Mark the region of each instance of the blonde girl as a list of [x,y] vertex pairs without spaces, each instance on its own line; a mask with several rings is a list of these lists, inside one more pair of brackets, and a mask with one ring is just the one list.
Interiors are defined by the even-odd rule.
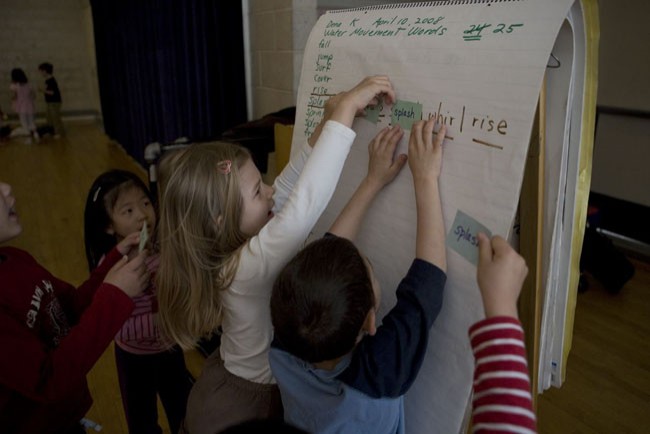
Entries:
[[396,98],[387,76],[375,76],[364,79],[355,87],[330,99],[326,107],[323,125],[291,160],[271,187],[266,185],[247,151],[237,145],[226,143],[199,144],[190,147],[175,157],[164,173],[160,222],[161,266],[157,276],[162,330],[185,348],[192,347],[197,339],[222,325],[221,347],[208,358],[202,374],[190,393],[184,428],[193,434],[215,432],[239,422],[253,418],[283,417],[280,396],[269,367],[268,352],[272,336],[269,302],[273,282],[280,270],[299,249],[330,199],[355,136],[351,126],[355,116],[368,105],[377,103],[379,95],[383,94],[385,102],[392,103]]

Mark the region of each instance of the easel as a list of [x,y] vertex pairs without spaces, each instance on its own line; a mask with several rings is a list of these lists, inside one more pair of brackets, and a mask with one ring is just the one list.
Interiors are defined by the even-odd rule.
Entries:
[[546,92],[544,84],[539,97],[537,110],[534,121],[520,197],[520,253],[526,260],[529,270],[519,300],[519,316],[524,328],[529,371],[531,378],[531,390],[533,401],[533,408],[537,410],[537,389],[539,373],[539,351],[543,292],[541,275],[542,271],[543,221],[544,177],[545,123]]

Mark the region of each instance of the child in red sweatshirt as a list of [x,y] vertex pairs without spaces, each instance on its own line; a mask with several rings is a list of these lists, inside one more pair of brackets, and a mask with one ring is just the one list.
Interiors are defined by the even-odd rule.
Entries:
[[[0,375],[0,427],[4,434],[41,433],[63,434],[84,432],[79,422],[91,406],[92,400],[87,386],[86,375],[110,343],[134,308],[130,297],[138,295],[148,284],[149,278],[144,262],[146,251],[129,260],[126,255],[138,244],[138,233],[126,238],[109,253],[104,261],[79,288],[57,279],[37,262],[29,253],[16,248],[5,246],[0,247]],[[0,245],[16,237],[23,231],[15,209],[15,199],[8,184],[0,182]]]

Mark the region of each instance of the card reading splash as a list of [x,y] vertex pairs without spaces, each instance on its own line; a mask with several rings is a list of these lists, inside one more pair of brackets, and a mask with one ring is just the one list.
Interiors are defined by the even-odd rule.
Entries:
[[149,238],[147,223],[145,222],[140,233],[139,242],[139,252],[143,251]]
[[484,226],[471,217],[460,210],[458,210],[451,228],[447,236],[446,244],[474,265],[478,265],[478,233],[482,232],[491,238],[491,233],[489,229]]
[[410,130],[413,123],[422,119],[422,105],[418,103],[409,101],[397,100],[392,108],[391,125],[400,125],[405,130]]

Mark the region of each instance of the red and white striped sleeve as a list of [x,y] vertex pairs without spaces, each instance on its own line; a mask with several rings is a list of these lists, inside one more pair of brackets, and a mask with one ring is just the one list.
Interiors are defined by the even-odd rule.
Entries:
[[493,317],[481,321],[473,325],[468,332],[475,360],[473,391],[474,391],[472,417],[474,433],[536,433],[536,417],[532,407],[530,380],[527,364],[524,341],[524,333],[521,324],[517,319],[509,317]]

